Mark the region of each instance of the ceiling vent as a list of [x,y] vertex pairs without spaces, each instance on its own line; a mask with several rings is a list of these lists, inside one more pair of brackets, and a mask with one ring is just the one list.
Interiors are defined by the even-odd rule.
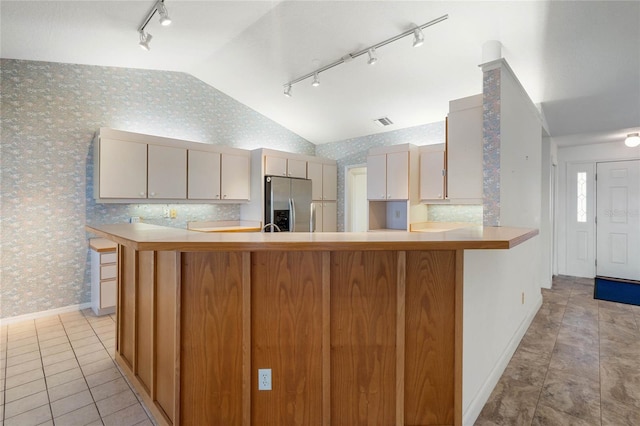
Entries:
[[385,127],[390,125],[394,123],[387,117],[383,117],[374,120],[375,123],[382,127]]

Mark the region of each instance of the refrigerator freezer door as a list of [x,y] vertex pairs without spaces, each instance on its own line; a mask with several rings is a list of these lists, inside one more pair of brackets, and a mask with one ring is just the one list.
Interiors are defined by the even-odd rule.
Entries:
[[295,221],[291,220],[290,230],[296,232],[311,232],[311,208],[312,200],[311,181],[303,179],[291,179],[291,199],[293,200],[292,205],[295,209],[292,215]]

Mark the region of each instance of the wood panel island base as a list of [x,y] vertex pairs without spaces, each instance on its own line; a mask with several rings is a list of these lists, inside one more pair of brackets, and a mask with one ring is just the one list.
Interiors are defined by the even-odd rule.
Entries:
[[[118,243],[119,275],[117,318],[116,359],[160,425],[460,425],[462,421],[462,303],[463,249],[508,249],[538,234],[532,229],[473,227],[438,233],[254,233],[208,234],[143,224],[87,226],[89,231]],[[272,390],[258,390],[258,369],[272,369]]]

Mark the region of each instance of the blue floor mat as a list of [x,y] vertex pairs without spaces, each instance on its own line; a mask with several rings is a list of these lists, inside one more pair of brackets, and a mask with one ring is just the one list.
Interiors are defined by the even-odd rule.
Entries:
[[601,277],[595,277],[594,298],[597,299],[636,305],[640,306],[640,282],[636,281],[622,280],[618,280],[613,278]]

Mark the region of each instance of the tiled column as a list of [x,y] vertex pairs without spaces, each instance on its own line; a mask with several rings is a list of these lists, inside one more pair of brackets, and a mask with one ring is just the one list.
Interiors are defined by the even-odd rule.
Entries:
[[483,209],[483,226],[500,226],[500,145],[501,141],[500,126],[500,110],[501,104],[500,99],[501,71],[500,64],[495,61],[482,65],[483,71],[483,190],[484,194]]

